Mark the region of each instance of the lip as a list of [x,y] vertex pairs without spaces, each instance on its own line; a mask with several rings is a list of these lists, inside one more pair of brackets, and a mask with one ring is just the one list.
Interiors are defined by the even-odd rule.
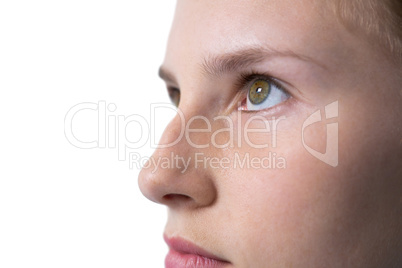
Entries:
[[219,268],[224,267],[230,263],[201,248],[188,241],[178,237],[173,237],[169,238],[164,234],[164,239],[169,247],[169,252],[165,259],[165,268],[188,268],[192,267],[213,268]]

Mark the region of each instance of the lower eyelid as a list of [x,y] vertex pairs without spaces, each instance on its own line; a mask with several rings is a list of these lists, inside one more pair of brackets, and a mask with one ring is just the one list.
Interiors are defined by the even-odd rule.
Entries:
[[264,117],[279,117],[285,115],[286,117],[290,116],[291,113],[295,112],[293,106],[295,105],[296,99],[291,96],[288,96],[290,97],[286,100],[280,103],[269,108],[258,110],[240,110],[240,112],[245,114],[246,115],[253,115],[257,114]]

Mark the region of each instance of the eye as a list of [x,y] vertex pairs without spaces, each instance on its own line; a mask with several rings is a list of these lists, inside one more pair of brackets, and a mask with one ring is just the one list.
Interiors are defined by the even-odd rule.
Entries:
[[259,79],[261,78],[252,80],[250,83],[247,83],[248,87],[247,98],[243,102],[240,108],[241,110],[245,110],[254,111],[266,109],[273,107],[289,99],[289,95],[286,92],[281,86],[274,82],[268,79]]
[[173,104],[177,107],[179,106],[180,98],[180,90],[177,88],[170,88],[172,87],[168,88],[168,94],[170,99],[172,103]]

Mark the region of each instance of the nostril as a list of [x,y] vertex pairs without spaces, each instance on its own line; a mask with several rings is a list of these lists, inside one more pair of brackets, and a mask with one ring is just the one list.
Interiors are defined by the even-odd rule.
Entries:
[[186,201],[190,201],[192,198],[186,195],[180,194],[168,194],[163,196],[163,200],[167,203],[186,203]]

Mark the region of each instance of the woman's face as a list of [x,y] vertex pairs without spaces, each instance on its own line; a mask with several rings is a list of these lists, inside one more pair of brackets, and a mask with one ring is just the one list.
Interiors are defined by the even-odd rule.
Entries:
[[[148,166],[140,173],[139,184],[145,196],[151,200],[166,205],[169,210],[165,236],[171,249],[166,261],[167,267],[181,267],[196,261],[209,268],[208,262],[230,267],[369,267],[400,258],[402,215],[401,195],[402,183],[402,142],[401,138],[402,94],[399,90],[401,79],[396,70],[378,50],[357,33],[353,34],[346,30],[328,6],[328,1],[254,0],[247,1],[179,0],[165,58],[160,73],[175,100],[180,89],[179,112],[167,127],[160,141],[164,146],[156,150]],[[189,244],[194,244],[202,250],[192,248]]]

